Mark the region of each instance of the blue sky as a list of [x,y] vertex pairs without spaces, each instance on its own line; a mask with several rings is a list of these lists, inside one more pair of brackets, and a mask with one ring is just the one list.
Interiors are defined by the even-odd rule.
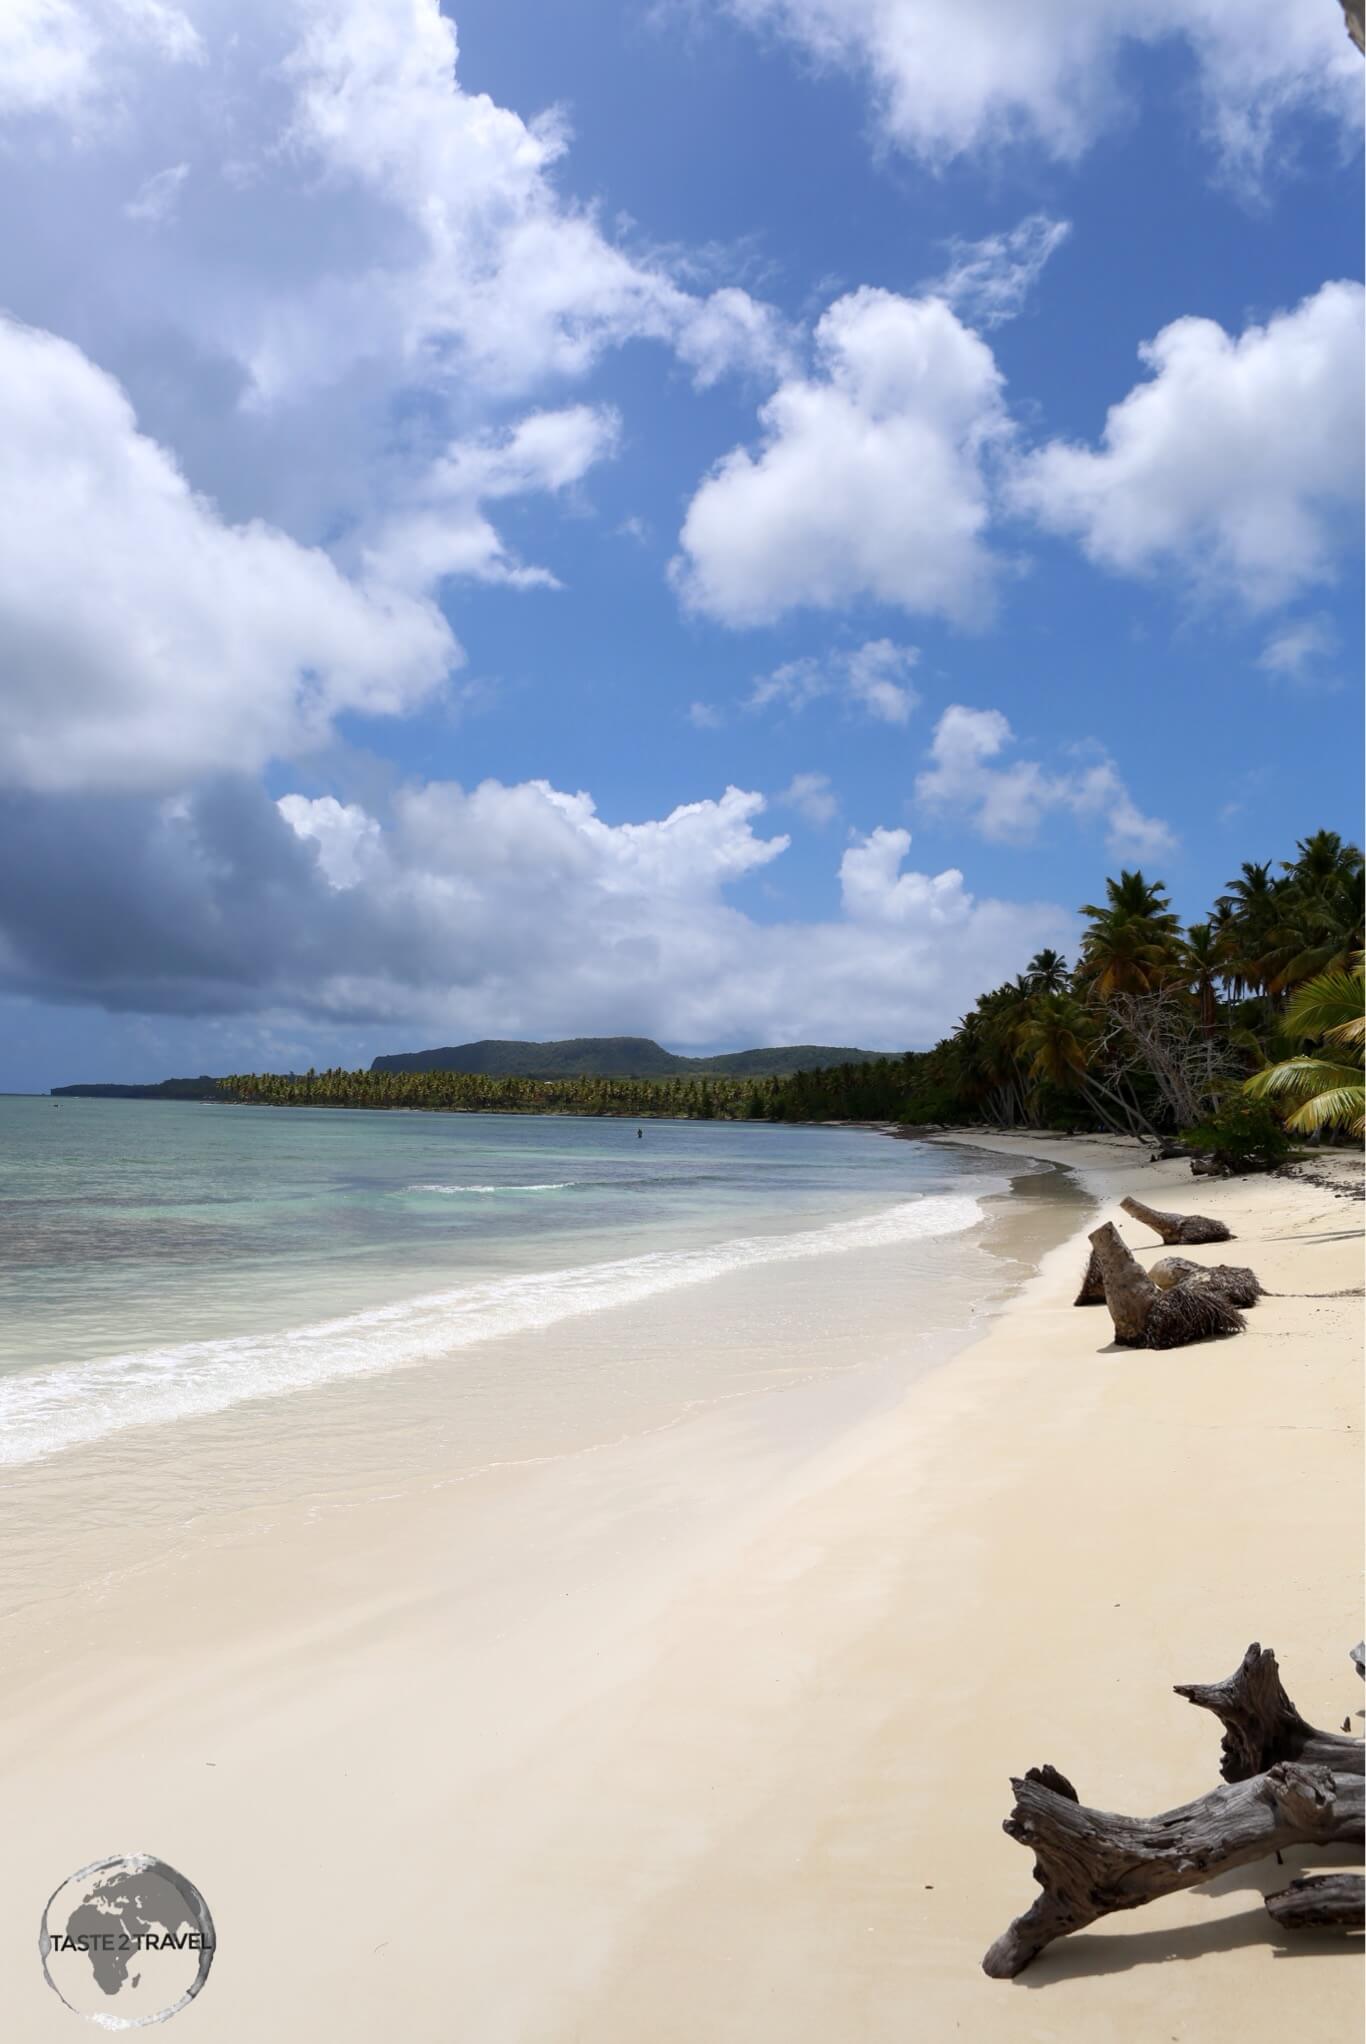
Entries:
[[1361,63],[1332,4],[1173,0],[1000,10],[948,0],[705,0],[660,5],[324,0],[108,10],[46,0],[0,33],[6,473],[0,486],[0,1086],[345,1061],[437,1040],[641,1031],[685,1049],[787,1039],[923,1045],[1042,942],[1069,942],[1076,910],[1121,863],[1161,873],[1192,917],[1236,868],[1324,824],[1356,835],[1360,807]]

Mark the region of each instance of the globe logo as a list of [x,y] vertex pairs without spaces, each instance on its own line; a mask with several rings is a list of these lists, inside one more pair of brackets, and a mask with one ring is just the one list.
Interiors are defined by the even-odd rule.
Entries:
[[39,1943],[44,1975],[67,2007],[107,2029],[130,2029],[164,2021],[190,2003],[207,1979],[215,1951],[214,1927],[208,1907],[193,1882],[151,1855],[115,1855],[82,1868],[59,1886],[44,1909]]

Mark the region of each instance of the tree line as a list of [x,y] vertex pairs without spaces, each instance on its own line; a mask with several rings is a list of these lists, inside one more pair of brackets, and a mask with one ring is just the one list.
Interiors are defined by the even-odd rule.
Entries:
[[1296,1134],[1362,1128],[1362,851],[1326,829],[1299,841],[1292,859],[1243,864],[1204,918],[1182,927],[1163,883],[1134,870],[1106,880],[1103,900],[1082,906],[1083,930],[1076,963],[1042,949],[1018,977],[983,994],[948,1037],[927,1052],[764,1079],[517,1078],[440,1071],[237,1074],[219,1082],[227,1098],[259,1104],[806,1122],[831,1120],[986,1124],[1004,1129],[1096,1130],[1157,1141],[1182,1134],[1228,1154],[1286,1146],[1283,1125]]
[[904,1123],[985,1123],[1002,1129],[1098,1130],[1155,1141],[1184,1134],[1232,1158],[1240,1148],[1274,1150],[1283,1127],[1295,1136],[1333,1130],[1362,1133],[1363,853],[1332,831],[1320,831],[1298,842],[1293,859],[1243,864],[1203,919],[1182,927],[1162,883],[1130,870],[1106,881],[1103,900],[1086,904],[1078,959],[1072,965],[1054,949],[1038,951],[1023,974],[985,993],[936,1048],[881,1068],[864,1066],[801,1074],[784,1084],[777,1111],[786,1119],[883,1118]]
[[589,1076],[541,1080],[439,1070],[400,1072],[333,1069],[296,1074],[234,1074],[218,1082],[227,1098],[247,1104],[514,1114],[561,1113],[602,1116],[734,1119],[746,1113],[755,1083],[718,1077],[699,1079],[644,1079]]

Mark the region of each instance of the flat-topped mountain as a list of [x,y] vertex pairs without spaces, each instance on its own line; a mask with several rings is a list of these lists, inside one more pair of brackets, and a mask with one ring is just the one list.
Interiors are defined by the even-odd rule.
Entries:
[[543,1043],[486,1039],[466,1044],[375,1057],[370,1068],[375,1073],[446,1071],[494,1076],[545,1079],[580,1077],[631,1078],[769,1077],[892,1056],[892,1052],[871,1052],[855,1048],[803,1045],[752,1049],[708,1057],[691,1057],[670,1052],[651,1039],[624,1036],[573,1039]]

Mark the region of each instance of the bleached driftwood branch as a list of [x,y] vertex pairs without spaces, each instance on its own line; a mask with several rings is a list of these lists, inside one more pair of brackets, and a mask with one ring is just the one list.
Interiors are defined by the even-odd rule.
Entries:
[[[1224,1872],[1293,1846],[1359,1844],[1366,1838],[1366,1785],[1361,1741],[1314,1729],[1300,1716],[1281,1685],[1274,1654],[1253,1643],[1234,1675],[1222,1683],[1180,1685],[1177,1692],[1219,1716],[1225,1727],[1223,1759],[1224,1784],[1195,1801],[1145,1820],[1083,1806],[1067,1777],[1047,1766],[1012,1781],[1015,1803],[1003,1829],[1035,1852],[1034,1877],[1044,1892],[990,1947],[982,1966],[992,1978],[1012,1978],[1050,1943],[1103,1917],[1209,1881]],[[1360,1919],[1361,1887],[1347,1875],[1300,1881],[1268,1901],[1268,1910],[1282,1927],[1355,1926]]]

